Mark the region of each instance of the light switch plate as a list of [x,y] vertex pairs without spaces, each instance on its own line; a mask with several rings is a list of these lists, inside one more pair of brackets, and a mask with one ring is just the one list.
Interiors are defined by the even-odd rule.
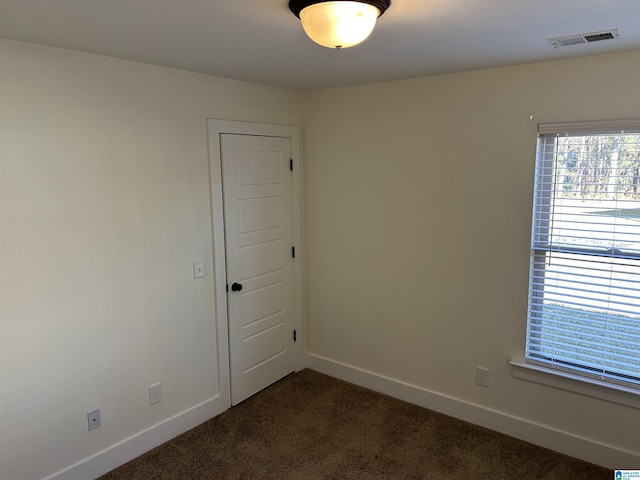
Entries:
[[195,259],[197,260],[193,260],[194,279],[196,279],[201,278],[205,276],[205,269],[204,260],[202,259]]

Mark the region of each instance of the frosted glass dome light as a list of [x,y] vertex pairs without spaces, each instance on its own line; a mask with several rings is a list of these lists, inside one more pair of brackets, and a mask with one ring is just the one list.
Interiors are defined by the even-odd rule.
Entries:
[[293,13],[300,18],[304,31],[317,44],[330,48],[347,48],[358,44],[365,40],[374,29],[377,19],[390,5],[389,0],[365,0],[359,1],[341,0],[333,1],[291,0],[289,6]]

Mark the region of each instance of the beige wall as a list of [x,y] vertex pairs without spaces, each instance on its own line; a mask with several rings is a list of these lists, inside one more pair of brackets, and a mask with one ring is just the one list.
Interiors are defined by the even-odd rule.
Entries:
[[[305,94],[305,213],[308,350],[310,354],[435,392],[467,403],[640,455],[637,431],[628,426],[637,423],[639,410],[513,378],[508,361],[524,355],[530,227],[537,122],[627,118],[640,116],[640,52],[470,72],[364,86],[316,91]],[[474,384],[477,364],[491,369],[491,385],[488,389]]]
[[[638,410],[512,378],[507,361],[523,354],[535,128],[534,122],[635,117],[640,110],[640,52],[465,73],[304,94],[125,61],[14,42],[0,42],[0,442],[0,478],[16,480],[43,478],[126,441],[151,427],[206,403],[219,393],[213,293],[206,118],[301,125],[304,117],[307,346],[310,354],[433,391],[438,394],[640,455],[632,425]],[[101,407],[103,426],[95,432],[86,432],[86,410]],[[163,402],[153,407],[147,406],[147,384],[163,383]],[[485,389],[474,384],[475,365],[491,368],[491,386]],[[208,277],[192,280],[192,259],[205,258]]]
[[[215,397],[219,391],[212,278],[212,255],[206,117],[285,124],[302,124],[299,93],[125,61],[14,42],[0,40],[0,336],[0,479],[31,480],[50,475]],[[100,406],[103,426],[94,432],[87,432],[85,412]],[[163,387],[163,402],[148,407],[147,385],[160,381]],[[207,278],[193,280],[192,259],[206,259]]]

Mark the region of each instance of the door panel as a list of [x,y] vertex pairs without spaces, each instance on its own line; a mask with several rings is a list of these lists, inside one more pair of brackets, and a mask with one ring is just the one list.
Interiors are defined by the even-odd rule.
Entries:
[[239,151],[237,154],[237,177],[239,186],[272,185],[280,184],[282,175],[279,152],[245,152]]
[[284,311],[284,299],[283,282],[277,282],[261,288],[257,288],[250,292],[243,295],[242,305],[243,309],[243,327],[280,312]]
[[278,197],[243,200],[239,202],[240,228],[240,233],[244,233],[282,227],[283,215],[282,199]]
[[244,346],[243,351],[243,364],[244,372],[248,372],[257,366],[261,366],[277,357],[285,354],[284,335],[284,327],[282,322],[272,327],[261,331],[253,335],[243,339]]
[[241,290],[228,292],[228,309],[232,406],[236,404],[290,373],[294,370],[293,320],[293,265],[291,256],[292,236],[292,187],[289,167],[289,138],[221,134],[221,147],[227,269],[227,283],[243,285]]
[[272,241],[253,245],[244,246],[239,249],[241,268],[241,272],[243,280],[278,271],[283,270],[283,244],[282,239]]

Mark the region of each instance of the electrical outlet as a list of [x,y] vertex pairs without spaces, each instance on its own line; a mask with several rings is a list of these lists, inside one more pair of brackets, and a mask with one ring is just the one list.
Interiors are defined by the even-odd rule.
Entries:
[[161,383],[158,383],[148,386],[149,390],[149,405],[153,405],[160,402],[162,399]]
[[480,366],[476,367],[476,384],[481,386],[488,387],[489,387],[490,372],[489,368],[479,367]]
[[99,428],[101,425],[100,413],[100,409],[96,409],[87,413],[88,426],[88,430],[90,431]]

